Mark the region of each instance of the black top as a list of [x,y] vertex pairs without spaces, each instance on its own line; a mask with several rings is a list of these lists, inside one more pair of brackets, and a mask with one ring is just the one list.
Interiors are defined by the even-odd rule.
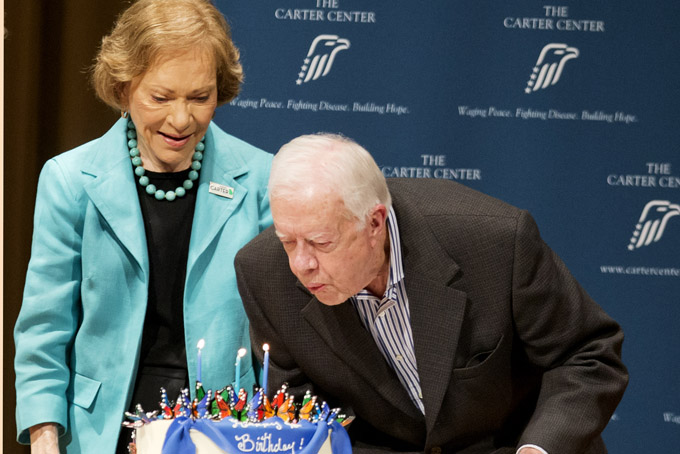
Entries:
[[[183,296],[192,223],[196,198],[196,191],[193,187],[184,197],[177,197],[174,201],[158,200],[138,184],[138,192],[145,229],[150,268],[148,300],[143,332],[139,367],[161,367],[187,370],[184,334],[183,309]],[[151,184],[164,191],[173,190],[186,181],[189,169],[180,172],[166,173],[146,172]]]
[[[184,331],[183,298],[191,230],[196,200],[196,185],[183,196],[172,201],[158,200],[147,192],[138,182],[137,188],[145,230],[150,268],[148,303],[144,322],[138,371],[128,411],[134,412],[134,408],[139,402],[147,413],[159,409],[160,387],[166,388],[169,400],[174,401],[182,388],[188,387],[188,377]],[[170,173],[159,173],[146,170],[145,174],[156,188],[166,191],[182,186],[191,168],[183,171]],[[126,445],[130,438],[130,430],[122,429],[117,452],[127,452]]]

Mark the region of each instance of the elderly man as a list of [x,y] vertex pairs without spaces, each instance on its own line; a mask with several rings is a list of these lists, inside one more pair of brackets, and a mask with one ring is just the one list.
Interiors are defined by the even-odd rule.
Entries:
[[271,344],[269,388],[288,381],[292,393],[299,394],[309,387],[334,406],[342,406],[357,417],[348,429],[356,452],[378,450],[477,453],[606,453],[600,434],[621,398],[628,376],[620,357],[622,330],[583,290],[541,238],[530,214],[450,181],[390,179],[387,183],[367,151],[347,138],[331,135],[301,136],[282,147],[274,159],[269,186],[274,225],[242,249],[235,259],[239,288],[250,321],[253,347]]

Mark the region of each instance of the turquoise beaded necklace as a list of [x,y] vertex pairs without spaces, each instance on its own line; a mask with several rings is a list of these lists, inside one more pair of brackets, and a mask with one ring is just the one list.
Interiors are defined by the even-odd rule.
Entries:
[[153,195],[158,200],[174,201],[176,197],[183,197],[186,193],[186,191],[191,189],[198,178],[205,147],[204,142],[205,136],[196,145],[191,164],[191,169],[186,180],[178,187],[173,191],[165,191],[158,189],[152,183],[151,185],[149,179],[145,174],[145,170],[142,166],[142,162],[139,149],[137,147],[137,135],[135,126],[132,120],[128,120],[127,127],[128,148],[135,174],[139,179],[139,183],[149,195]]

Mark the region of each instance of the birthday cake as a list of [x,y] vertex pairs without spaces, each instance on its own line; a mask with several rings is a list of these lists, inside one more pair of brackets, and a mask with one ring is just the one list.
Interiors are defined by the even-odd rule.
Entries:
[[300,403],[296,403],[293,396],[289,396],[285,383],[270,402],[262,389],[255,388],[252,399],[248,400],[246,392],[242,389],[236,394],[231,386],[216,392],[213,399],[212,391],[204,392],[201,384],[197,383],[196,399],[190,401],[188,390],[183,390],[174,403],[169,402],[165,390],[161,389],[160,410],[147,413],[138,405],[135,413],[126,413],[128,420],[123,425],[134,430],[132,450],[138,454],[184,454],[188,453],[205,454],[273,453],[280,454],[351,454],[351,447],[348,435],[341,424],[346,421],[342,415],[338,415],[338,409],[331,409],[325,402],[318,404],[316,397],[307,393]]

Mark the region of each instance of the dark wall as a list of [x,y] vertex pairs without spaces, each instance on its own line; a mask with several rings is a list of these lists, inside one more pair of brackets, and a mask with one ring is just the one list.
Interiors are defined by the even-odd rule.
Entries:
[[27,453],[31,451],[16,444],[14,374],[13,370],[14,346],[12,335],[13,327],[20,308],[26,269],[29,258],[32,229],[32,218],[38,174],[45,161],[51,157],[101,135],[116,119],[117,113],[96,99],[93,89],[89,86],[87,69],[91,64],[103,35],[109,32],[116,17],[129,2],[121,0],[92,1],[82,0],[34,1],[5,1],[4,120],[4,291],[3,343],[4,363],[3,416],[4,422],[3,453]]

